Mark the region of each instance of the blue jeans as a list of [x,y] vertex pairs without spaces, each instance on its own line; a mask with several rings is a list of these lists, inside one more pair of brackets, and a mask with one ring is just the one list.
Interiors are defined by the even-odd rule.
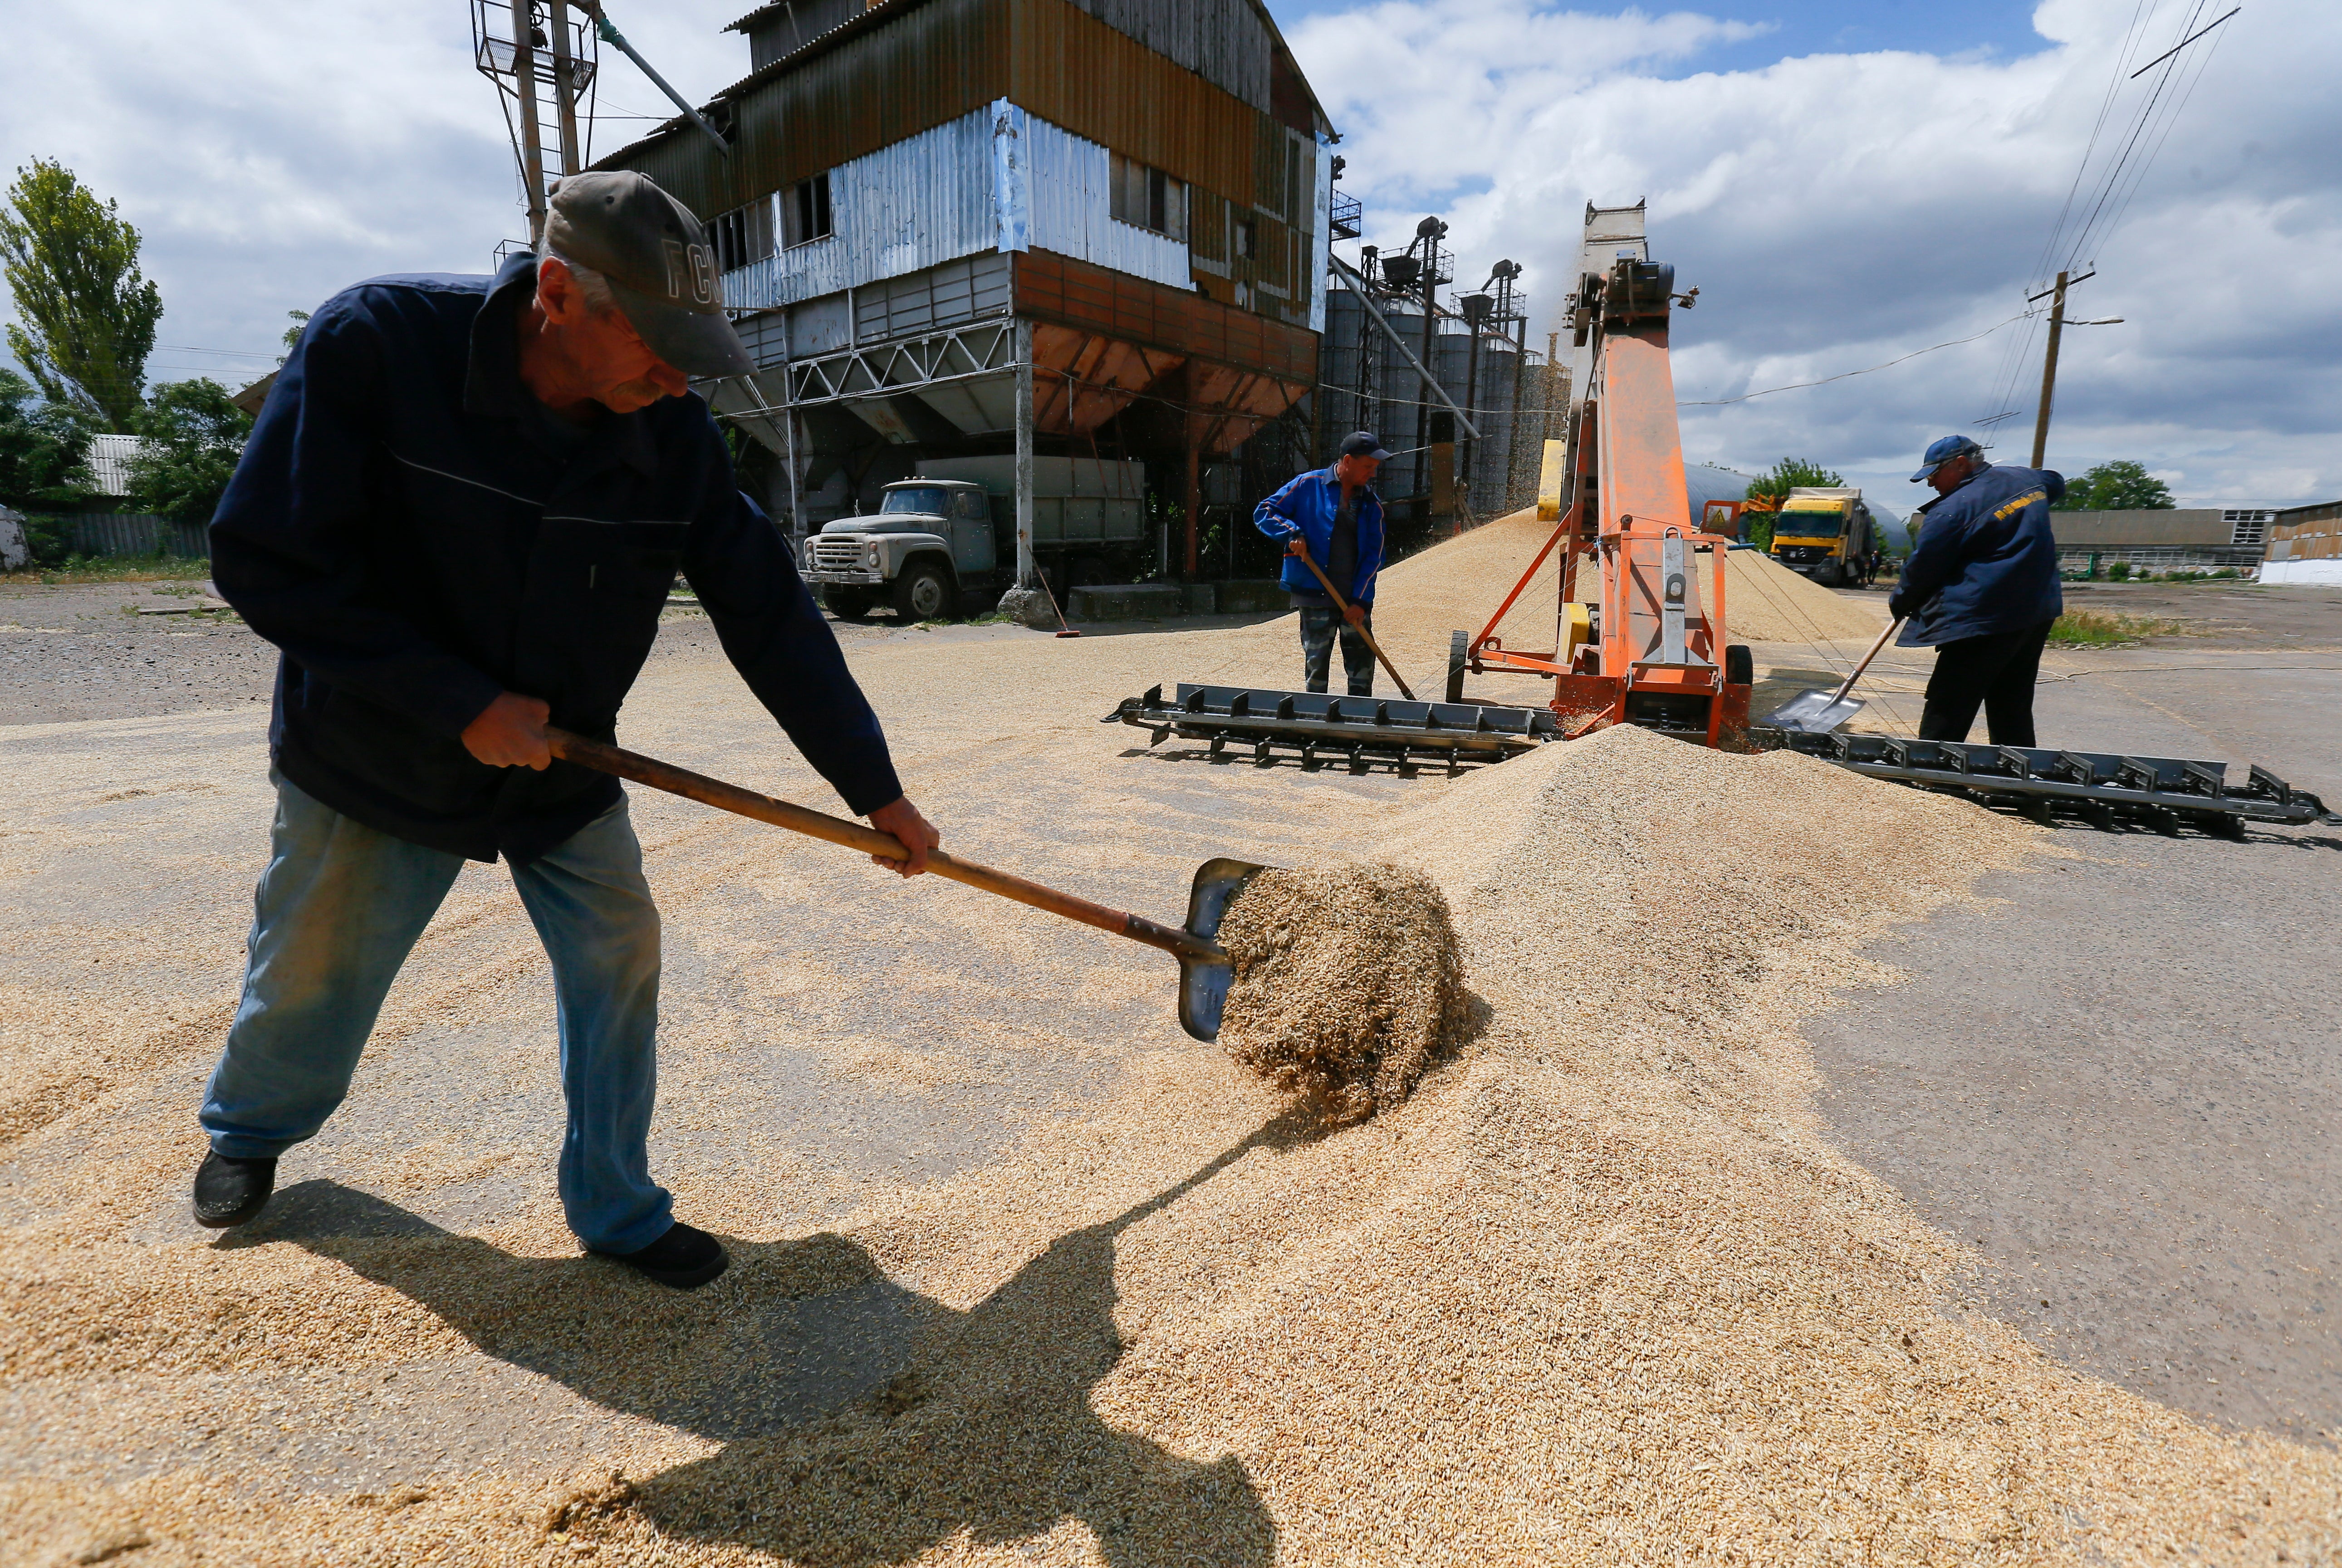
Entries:
[[[278,775],[270,859],[257,887],[244,992],[198,1117],[215,1151],[229,1157],[272,1158],[315,1134],[343,1100],[390,984],[460,871],[462,856],[417,846],[342,816]],[[569,1226],[590,1249],[626,1253],[656,1242],[672,1224],[670,1194],[648,1177],[646,1141],[656,1094],[655,1040],[661,960],[658,917],[641,870],[641,851],[623,802],[540,858],[511,868],[515,885],[550,958],[556,991],[561,1076],[568,1119],[558,1164],[558,1190]]]
[[[1332,650],[1338,630],[1348,695],[1366,695],[1372,693],[1375,666],[1374,655],[1365,638],[1336,609],[1304,606],[1299,610],[1301,640],[1304,652],[1306,689],[1313,693],[1327,691]],[[1371,606],[1366,606],[1363,624],[1370,631],[1372,623]]]

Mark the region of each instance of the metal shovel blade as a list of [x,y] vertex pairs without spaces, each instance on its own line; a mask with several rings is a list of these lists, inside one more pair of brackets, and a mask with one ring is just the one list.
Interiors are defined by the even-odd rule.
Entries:
[[1802,693],[1760,721],[1766,725],[1813,734],[1827,734],[1845,724],[1867,706],[1864,699],[1848,696],[1839,697],[1836,690],[1816,688]]
[[1209,1043],[1217,1039],[1226,994],[1233,982],[1233,965],[1225,954],[1218,951],[1216,936],[1229,904],[1264,866],[1226,858],[1216,858],[1204,863],[1195,874],[1186,929],[1190,934],[1214,945],[1210,954],[1180,954],[1179,1018],[1184,1029],[1194,1038]]

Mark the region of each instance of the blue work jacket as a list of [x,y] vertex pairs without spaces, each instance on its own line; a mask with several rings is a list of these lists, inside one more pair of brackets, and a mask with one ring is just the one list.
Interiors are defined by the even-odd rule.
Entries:
[[270,731],[272,759],[285,779],[333,809],[409,843],[480,859],[534,859],[619,802],[615,777],[556,760],[544,772],[483,765],[463,745],[460,733],[505,690],[545,700],[554,724],[604,742],[652,645],[678,566],[701,597],[730,659],[796,746],[859,814],[902,795],[880,728],[776,530],[737,487],[727,450],[701,398],[670,397],[565,438],[518,378],[517,315],[533,296],[534,258],[522,254],[491,276],[387,275],[349,288],[319,308],[279,374],[210,527],[214,579],[223,597],[281,652]]
[[2066,490],[2062,476],[2054,471],[1996,465],[1978,474],[1929,506],[1889,609],[1911,617],[1897,639],[1898,646],[1932,646],[1978,636],[2028,629],[2056,618],[2064,607],[2049,507]]
[[[1282,542],[1300,533],[1320,570],[1327,568],[1335,518],[1340,504],[1340,485],[1331,466],[1298,474],[1256,506],[1255,523],[1259,531]],[[1385,543],[1383,506],[1371,486],[1360,486],[1356,504],[1356,569],[1352,584],[1336,584],[1353,604],[1372,604]],[[1301,562],[1287,555],[1283,562],[1279,581],[1288,592],[1324,601],[1323,586]]]

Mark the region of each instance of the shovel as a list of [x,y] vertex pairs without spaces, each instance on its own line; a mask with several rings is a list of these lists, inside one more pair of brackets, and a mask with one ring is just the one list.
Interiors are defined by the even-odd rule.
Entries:
[[1766,725],[1812,734],[1827,734],[1851,719],[1866,706],[1864,700],[1848,698],[1847,693],[1903,623],[1897,617],[1883,631],[1877,642],[1835,693],[1824,688],[1813,688],[1800,694],[1760,721]]
[[[1232,961],[1214,939],[1230,903],[1264,867],[1224,857],[1205,862],[1194,874],[1186,927],[1171,927],[1137,914],[1116,911],[1014,874],[931,850],[927,860],[934,874],[1163,950],[1180,961],[1178,1014],[1183,1029],[1199,1041],[1216,1041],[1233,974]],[[907,850],[890,834],[548,726],[546,735],[554,756],[759,821],[891,860],[907,860]]]
[[[1411,702],[1416,699],[1369,630],[1362,624],[1355,628],[1397,685],[1405,699]],[[1327,576],[1306,552],[1297,555],[1316,578],[1338,611],[1346,616],[1350,606]]]

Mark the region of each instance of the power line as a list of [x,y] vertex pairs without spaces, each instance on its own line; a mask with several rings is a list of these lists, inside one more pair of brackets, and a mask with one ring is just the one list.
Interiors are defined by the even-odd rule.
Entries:
[[236,351],[184,345],[152,345],[155,352],[189,353],[271,360],[278,359],[280,355]]
[[2186,38],[2179,44],[2131,74],[2133,79],[2177,53],[2188,45],[2204,36],[2240,12],[2240,5]]
[[2022,312],[1972,335],[1910,352],[1877,365],[1839,374],[1815,381],[1761,390],[1729,398],[1712,400],[1679,400],[1677,406],[1716,406],[1734,404],[1785,391],[1804,389],[1877,372],[1926,354],[1980,339],[2033,313]]

